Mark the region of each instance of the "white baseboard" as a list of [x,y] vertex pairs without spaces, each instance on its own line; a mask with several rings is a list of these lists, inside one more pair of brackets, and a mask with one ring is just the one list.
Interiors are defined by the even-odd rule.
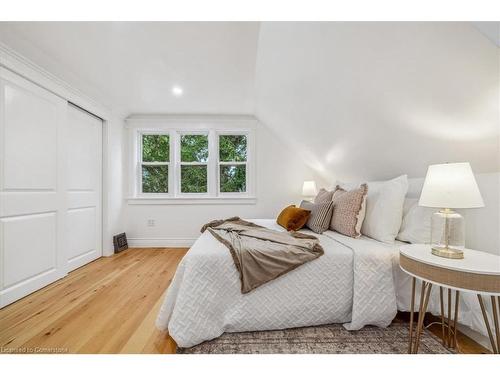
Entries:
[[180,238],[173,237],[169,238],[128,238],[128,243],[129,247],[140,247],[144,248],[165,247],[191,247],[197,238]]

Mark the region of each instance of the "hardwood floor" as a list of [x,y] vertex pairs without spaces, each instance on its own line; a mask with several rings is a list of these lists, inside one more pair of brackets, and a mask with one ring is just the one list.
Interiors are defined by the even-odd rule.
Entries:
[[[457,336],[458,352],[465,354],[492,354],[490,350],[481,345],[458,330],[457,331]],[[432,325],[428,329],[438,337],[442,339],[442,333],[441,324],[435,324],[440,322],[440,318],[427,313],[424,322],[426,326]]]
[[[175,343],[167,334],[156,329],[155,320],[166,289],[170,283],[178,264],[188,249],[129,249],[120,254],[105,258],[101,258],[72,272],[66,277],[0,310],[0,353],[25,353],[36,352],[63,353],[175,353],[176,347]],[[464,335],[458,334],[458,343],[462,353],[486,353],[486,349]],[[435,327],[430,330],[439,336],[441,330]],[[404,315],[399,314],[397,319],[405,319]]]
[[0,353],[17,352],[110,353],[175,353],[175,343],[164,333],[156,329],[154,322],[166,289],[175,273],[176,267],[188,249],[129,249],[117,255],[101,258],[72,272],[66,277],[0,310]]

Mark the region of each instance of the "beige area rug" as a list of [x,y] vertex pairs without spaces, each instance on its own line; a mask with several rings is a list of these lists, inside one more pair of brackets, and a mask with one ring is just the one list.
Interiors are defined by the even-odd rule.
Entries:
[[[387,328],[366,327],[358,331],[347,331],[341,324],[337,324],[272,331],[260,331],[236,333],[226,333],[216,339],[202,343],[191,348],[178,348],[176,353],[183,354],[406,354],[408,349],[408,323],[395,322]],[[437,337],[425,330],[419,344],[419,354],[447,354],[454,353],[443,346]]]

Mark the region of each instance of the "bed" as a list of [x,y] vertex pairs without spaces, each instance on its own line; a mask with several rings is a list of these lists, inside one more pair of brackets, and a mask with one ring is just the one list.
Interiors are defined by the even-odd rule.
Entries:
[[[320,235],[304,230],[300,230],[317,236],[324,250],[324,255],[246,294],[241,293],[239,276],[228,249],[207,231],[201,235],[182,260],[170,285],[156,321],[157,328],[167,330],[179,347],[190,347],[219,336],[225,332],[268,330],[336,323],[343,323],[347,330],[356,330],[368,325],[387,327],[393,320],[398,310],[409,311],[410,279],[399,269],[399,242],[390,245],[382,243],[364,236],[354,239],[329,230]],[[479,314],[477,322],[465,295],[465,301],[462,305],[460,322],[481,330]],[[283,230],[274,220],[257,219],[249,221],[271,229]],[[437,301],[431,300],[429,311],[437,314],[439,307]]]

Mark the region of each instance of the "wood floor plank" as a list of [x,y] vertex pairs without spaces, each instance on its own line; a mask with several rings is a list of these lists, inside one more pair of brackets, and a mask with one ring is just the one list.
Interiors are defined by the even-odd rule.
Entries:
[[140,262],[141,258],[137,256],[132,257],[120,254],[113,257],[113,268],[108,265],[111,258],[101,258],[70,274],[66,277],[36,292],[37,298],[24,298],[13,304],[2,309],[2,317],[8,323],[8,319],[11,318],[19,324],[24,321],[19,319],[20,315],[26,320],[31,318],[29,311],[33,315],[41,313],[48,306],[55,308],[57,306],[52,303],[55,297],[62,303],[74,302],[77,297],[85,292],[87,288],[92,288],[101,284],[104,277],[114,277],[114,273],[120,272],[131,266],[136,262]]
[[157,316],[159,310],[165,296],[158,299],[155,305],[146,316],[140,324],[120,350],[120,353],[135,354],[147,352],[146,346],[151,342],[154,344],[155,339],[158,334],[157,330],[154,329]]
[[[83,303],[68,309],[59,319],[29,340],[24,345],[31,347],[54,347],[62,338],[69,350],[81,353],[89,353],[93,352],[84,345],[89,341],[93,341],[94,352],[100,352],[99,345],[103,342],[98,338],[105,336],[107,340],[113,331],[119,324],[124,324],[123,313],[128,305],[139,299],[136,293],[131,293],[132,287],[136,287],[138,292],[142,296],[146,281],[141,278],[135,278],[136,274],[142,275],[149,266],[156,267],[158,255],[156,252],[150,260],[134,267],[135,272],[129,270],[104,284],[102,289],[99,289],[99,293],[91,293],[82,301]],[[75,331],[81,334],[74,335]],[[84,331],[80,327],[85,327]]]
[[[129,270],[146,256],[142,254],[134,254],[134,257],[116,256],[115,267],[106,267],[102,273],[95,272],[97,261],[74,272],[68,277],[41,290],[3,309],[0,321],[5,329],[2,330],[2,336],[6,338],[10,344],[19,346],[23,345],[37,333],[41,333],[51,325],[58,321],[72,309],[78,313],[86,301],[94,296],[102,297],[102,293],[113,280],[117,279],[120,275],[127,276]],[[9,314],[9,310],[15,310],[18,304],[22,307],[20,313],[13,316]],[[6,345],[4,341],[0,339],[0,344]],[[106,264],[106,258],[102,258]]]
[[[66,349],[68,353],[175,353],[176,345],[166,332],[159,331],[155,326],[156,317],[163,301],[166,289],[170,283],[181,260],[188,249],[159,249],[130,249],[111,257],[101,258],[72,272],[66,277],[0,310],[0,346],[3,352],[10,348],[24,353],[25,348]],[[485,353],[487,350],[466,336],[459,333],[458,338],[459,348],[462,353]],[[439,335],[441,331],[432,327],[432,331]]]
[[0,347],[17,349],[21,352],[26,348],[52,348],[67,349],[67,353],[112,353],[125,352],[140,352],[147,349],[149,353],[175,351],[169,343],[167,334],[156,329],[154,322],[165,292],[179,263],[188,249],[131,249],[108,258],[101,258],[72,272],[66,277],[0,310]]
[[[80,352],[89,353],[95,352],[96,350],[100,353],[118,353],[136,329],[148,314],[161,297],[167,286],[166,282],[159,283],[155,278],[159,275],[167,280],[164,272],[164,268],[172,265],[161,256],[157,261],[151,264],[151,268],[144,270],[136,275],[142,281],[140,285],[141,289],[141,293],[130,294],[130,298],[120,305],[109,318],[98,334],[81,347]],[[132,314],[125,306],[136,306]]]

